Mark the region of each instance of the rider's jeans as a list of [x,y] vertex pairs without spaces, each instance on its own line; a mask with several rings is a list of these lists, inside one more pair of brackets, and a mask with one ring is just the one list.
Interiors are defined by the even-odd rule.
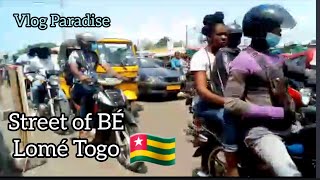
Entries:
[[281,138],[270,131],[266,128],[262,127],[256,127],[251,129],[250,129],[245,139],[245,144],[257,154],[274,172],[276,177],[301,177],[301,173],[298,170],[295,164],[291,158],[287,150],[285,144],[281,140]]
[[92,97],[94,93],[94,89],[91,87],[87,85],[79,84],[81,83],[76,83],[74,86],[72,94],[73,99],[77,99],[81,100],[80,112],[80,116],[81,118],[85,118],[87,114],[87,113],[91,112],[90,110],[93,106],[93,102],[94,104]]
[[[31,87],[32,99],[33,104],[37,107],[39,106],[39,104],[44,102],[45,95],[46,93],[44,87],[41,82],[40,80],[37,80],[33,82]],[[60,89],[58,94],[59,98],[66,100],[67,100],[66,96],[62,90]]]
[[238,148],[237,143],[239,140],[239,136],[237,136],[237,124],[233,123],[236,122],[232,116],[231,115],[231,114],[226,112],[224,108],[213,108],[209,106],[206,102],[200,100],[195,106],[196,115],[199,117],[204,118],[206,121],[210,121],[218,126],[223,130],[222,133],[222,141],[224,148],[225,151],[230,152],[236,152]]

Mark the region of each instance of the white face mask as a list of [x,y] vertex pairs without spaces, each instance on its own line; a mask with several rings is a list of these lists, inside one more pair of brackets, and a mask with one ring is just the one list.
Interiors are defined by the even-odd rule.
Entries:
[[277,35],[273,33],[268,32],[266,37],[266,41],[270,48],[274,47],[278,45],[281,39],[281,36]]

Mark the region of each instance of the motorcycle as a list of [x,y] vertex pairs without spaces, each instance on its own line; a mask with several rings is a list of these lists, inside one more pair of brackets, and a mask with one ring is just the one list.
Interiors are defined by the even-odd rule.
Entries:
[[[289,153],[291,157],[304,177],[315,177],[316,169],[315,170],[316,158],[316,154],[314,145],[316,134],[316,128],[315,124],[316,114],[316,109],[313,105],[315,102],[315,98],[312,94],[310,89],[304,88],[298,91],[290,87],[288,91],[293,98],[296,105],[299,121],[301,124],[299,129],[289,134],[284,134],[281,136],[287,147]],[[222,124],[217,124],[209,123],[204,120],[193,115],[194,121],[188,125],[188,129],[185,130],[187,136],[191,136],[194,138],[189,142],[192,142],[194,147],[198,147],[193,156],[194,157],[202,157],[202,160],[208,162],[204,165],[208,167],[210,175],[218,177],[224,175],[225,169],[225,159],[221,142]],[[239,172],[241,177],[267,177],[273,174],[271,171],[267,171],[263,166],[259,158],[255,157],[250,150],[246,148],[244,144],[242,144],[239,149],[238,153],[240,158],[238,168],[239,166]],[[189,102],[189,109],[193,108],[192,102]],[[297,152],[297,147],[300,152]]]
[[314,78],[308,79],[304,82],[303,82],[301,86],[297,87],[298,86],[291,86],[288,90],[290,96],[294,99],[296,107],[296,110],[301,117],[301,124],[304,125],[315,123],[316,117],[316,81],[315,76]]
[[[70,120],[71,110],[68,101],[59,97],[60,86],[59,85],[59,77],[60,71],[52,70],[48,70],[44,72],[46,73],[34,72],[28,72],[24,74],[26,75],[31,74],[35,74],[34,78],[40,80],[42,84],[43,89],[40,90],[44,91],[44,94],[40,93],[45,96],[44,98],[44,102],[39,104],[39,107],[37,108],[37,112],[39,116],[52,117],[58,117],[64,114],[64,116],[69,119],[68,120],[66,126],[68,126],[70,130],[66,131],[56,131],[57,134],[65,135],[67,134],[71,134],[72,130]],[[27,92],[27,96],[29,100],[29,105],[34,106],[31,102],[32,97],[32,93]],[[31,88],[31,81],[27,78],[26,77],[26,81],[28,81]]]
[[[195,138],[191,141],[195,147],[198,147],[193,156],[196,157],[205,156],[207,159],[207,164],[210,176],[217,177],[224,176],[226,163],[223,151],[223,147],[220,138],[221,130],[213,131],[208,129],[213,129],[215,125],[206,124],[204,120],[200,119],[195,119],[194,123],[190,125],[186,133],[193,136]],[[315,167],[316,163],[315,148],[310,142],[314,143],[316,135],[316,127],[314,122],[314,124],[306,126],[298,132],[282,136],[282,137],[286,144],[289,154],[297,166],[303,177],[315,177],[316,170]],[[263,162],[248,149],[243,144],[239,150],[239,155],[240,159],[238,165],[240,177],[268,177],[274,174],[263,166]],[[297,148],[299,149],[297,153]]]
[[[93,101],[94,99],[94,107],[92,108],[93,116],[100,112],[106,112],[111,113],[116,111],[119,109],[123,109],[124,115],[125,113],[124,120],[125,131],[106,131],[98,137],[96,132],[92,143],[99,138],[99,142],[109,143],[114,142],[119,145],[121,149],[119,157],[117,157],[118,162],[126,168],[134,172],[143,173],[147,172],[147,168],[143,162],[139,162],[130,164],[130,136],[140,132],[138,125],[138,120],[134,116],[131,111],[128,110],[130,104],[122,90],[116,88],[116,86],[122,83],[122,80],[115,78],[109,77],[106,75],[100,75],[97,77],[93,77],[91,82],[85,85],[91,86],[94,90]],[[71,97],[71,102],[73,111],[75,111],[77,115],[79,115],[81,106],[80,105],[80,100],[74,99],[74,97]],[[84,132],[80,132],[78,137],[81,137]],[[97,119],[94,119],[95,122]]]

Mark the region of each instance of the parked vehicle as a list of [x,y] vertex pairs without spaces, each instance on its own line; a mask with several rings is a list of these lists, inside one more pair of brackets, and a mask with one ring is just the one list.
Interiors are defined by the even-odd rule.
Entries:
[[162,67],[155,63],[153,59],[147,58],[140,58],[138,59],[139,71],[138,85],[139,89],[139,95],[149,95],[156,94],[164,96],[172,96],[176,97],[176,95],[180,92],[181,88],[181,76],[179,72]]
[[[93,77],[93,82],[87,85],[94,88],[95,92],[93,96],[94,101],[93,114],[101,112],[106,112],[110,113],[122,108],[125,114],[124,118],[125,131],[105,131],[103,136],[100,135],[99,137],[95,136],[95,138],[99,138],[99,142],[103,142],[107,143],[114,142],[119,145],[121,149],[119,158],[117,158],[120,164],[126,168],[133,171],[145,173],[146,169],[147,168],[143,162],[138,162],[130,165],[130,136],[136,133],[139,133],[140,131],[138,127],[138,120],[134,116],[128,109],[128,100],[123,91],[116,87],[124,81],[115,78],[111,78],[106,75],[101,74],[97,77]],[[72,99],[72,107],[77,113],[79,116],[80,108],[80,104],[79,99]]]

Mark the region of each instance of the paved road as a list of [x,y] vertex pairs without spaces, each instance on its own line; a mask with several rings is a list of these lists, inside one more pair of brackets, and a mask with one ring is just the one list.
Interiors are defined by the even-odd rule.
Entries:
[[[175,100],[177,101],[157,102],[139,102],[144,105],[144,110],[140,115],[141,128],[143,132],[149,133],[166,137],[176,137],[176,164],[171,167],[164,167],[147,163],[148,168],[149,170],[147,174],[137,174],[129,171],[120,166],[115,159],[110,159],[105,162],[101,163],[89,158],[78,159],[74,157],[76,151],[75,147],[70,145],[70,157],[63,159],[48,159],[48,162],[44,165],[28,171],[23,175],[28,176],[191,176],[193,169],[199,166],[199,160],[192,158],[193,149],[191,144],[187,143],[183,130],[186,126],[188,120],[190,120],[190,116],[182,100]],[[30,140],[32,142],[50,142],[59,143],[63,136],[56,135],[52,132],[38,132],[32,132]],[[5,129],[7,126],[7,121],[0,121],[0,127],[6,138],[7,144],[12,148],[11,138],[18,137],[18,133],[14,132],[9,132]]]

